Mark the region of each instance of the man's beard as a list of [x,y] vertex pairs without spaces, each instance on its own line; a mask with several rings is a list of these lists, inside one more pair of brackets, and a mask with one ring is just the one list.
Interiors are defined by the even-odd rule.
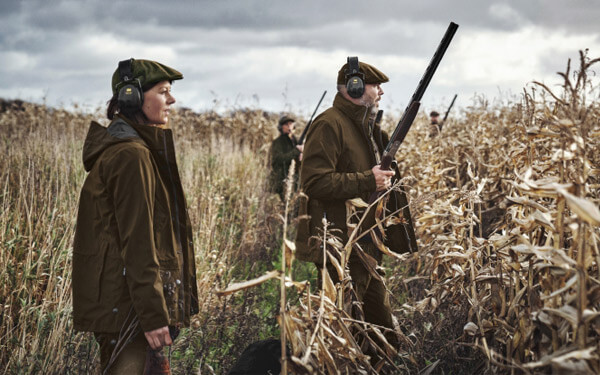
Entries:
[[364,97],[360,98],[360,104],[366,107],[370,107],[373,112],[373,109],[376,113],[378,109],[378,103],[376,99],[369,100],[363,96]]

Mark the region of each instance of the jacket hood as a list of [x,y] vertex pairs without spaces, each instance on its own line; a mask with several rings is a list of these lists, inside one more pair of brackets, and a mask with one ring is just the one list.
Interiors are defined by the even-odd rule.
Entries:
[[107,128],[94,121],[91,122],[83,147],[83,161],[86,172],[90,171],[101,154],[108,148],[115,144],[123,142],[143,142],[134,127],[122,116],[117,116]]

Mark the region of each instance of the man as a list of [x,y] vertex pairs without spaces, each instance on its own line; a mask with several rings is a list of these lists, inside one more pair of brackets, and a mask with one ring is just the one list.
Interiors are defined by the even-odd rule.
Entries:
[[429,133],[429,137],[433,137],[437,135],[441,132],[443,124],[439,117],[441,115],[436,111],[431,111],[430,114],[430,122]]
[[271,183],[272,191],[278,193],[282,201],[284,200],[285,186],[285,181],[288,175],[291,162],[295,160],[297,164],[301,159],[301,154],[303,149],[303,145],[298,145],[295,136],[292,134],[294,129],[295,121],[292,117],[282,116],[278,123],[278,129],[280,136],[273,141],[270,148],[271,162]]
[[[389,138],[373,122],[383,92],[381,84],[389,81],[387,76],[371,65],[356,61],[360,69],[359,76],[364,82],[364,92],[358,97],[351,97],[346,84],[356,79],[346,64],[339,70],[337,82],[338,92],[331,107],[316,118],[308,132],[303,154],[300,176],[301,187],[308,197],[307,210],[310,219],[299,223],[296,243],[298,259],[315,262],[318,267],[322,267],[322,250],[319,246],[318,236],[322,233],[322,219],[326,219],[345,244],[349,237],[346,222],[345,200],[360,197],[367,202],[371,193],[384,191],[390,188],[395,171],[380,170],[379,158]],[[357,298],[362,302],[366,321],[393,329],[392,313],[386,288],[381,279],[372,274],[357,253],[354,246],[348,264]],[[393,251],[399,253],[416,250],[416,241],[405,194],[393,191],[386,208],[399,211],[404,218],[404,223],[386,227],[385,244]],[[379,264],[382,259],[382,254],[372,241],[370,235],[365,235],[358,243],[370,261]],[[372,215],[362,228],[367,228],[375,223]],[[388,341],[395,342],[395,336],[387,334]],[[333,280],[337,282],[337,275],[330,271]]]

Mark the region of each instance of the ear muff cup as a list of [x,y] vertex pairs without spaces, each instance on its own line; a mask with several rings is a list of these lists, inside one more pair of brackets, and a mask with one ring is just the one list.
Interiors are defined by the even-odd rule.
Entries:
[[139,79],[133,77],[133,58],[119,62],[119,71],[121,82],[119,85],[118,94],[118,99],[119,109],[124,112],[132,112],[137,110],[141,110],[143,101],[143,91]]
[[346,81],[346,88],[349,96],[353,98],[360,98],[364,93],[365,88],[364,81],[364,74],[360,72],[359,65],[358,57],[348,57],[348,66],[345,73]]
[[125,83],[124,86],[119,89],[118,97],[119,109],[125,112],[130,112],[142,109],[143,97],[143,93],[140,87],[139,81],[136,79],[137,84],[135,83]]

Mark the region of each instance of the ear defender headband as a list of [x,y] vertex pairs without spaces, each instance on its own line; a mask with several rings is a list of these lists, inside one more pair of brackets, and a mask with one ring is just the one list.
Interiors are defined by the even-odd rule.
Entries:
[[348,66],[345,72],[346,86],[347,91],[350,97],[355,98],[359,98],[363,95],[365,87],[364,84],[364,74],[360,72],[359,65],[358,57],[354,56],[354,57],[347,57]]
[[132,65],[134,60],[135,59],[131,58],[127,60],[120,61],[118,68],[121,81],[118,86],[118,102],[120,110],[124,112],[131,112],[142,108],[143,98],[143,93],[140,81],[136,78],[133,78],[133,69]]

